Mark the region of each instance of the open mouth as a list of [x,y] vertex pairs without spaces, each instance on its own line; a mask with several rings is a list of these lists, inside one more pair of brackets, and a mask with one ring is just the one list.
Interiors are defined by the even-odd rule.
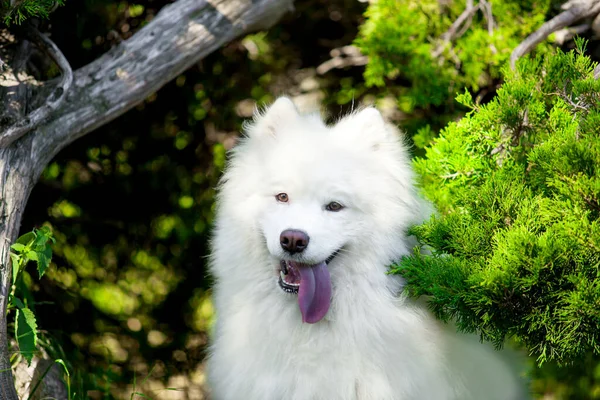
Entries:
[[280,267],[279,285],[282,290],[288,293],[294,294],[298,294],[298,301],[303,321],[309,323],[315,323],[322,319],[328,311],[331,300],[331,284],[329,272],[327,266],[334,258],[340,250],[338,250],[325,260],[317,264],[311,265],[288,260],[281,260]]
[[[298,294],[300,285],[301,277],[300,273],[297,266],[299,263],[294,262],[285,260],[280,260],[280,268],[279,285],[282,290],[288,293],[293,294]],[[337,250],[324,261],[327,266],[335,257],[339,252],[339,250]]]

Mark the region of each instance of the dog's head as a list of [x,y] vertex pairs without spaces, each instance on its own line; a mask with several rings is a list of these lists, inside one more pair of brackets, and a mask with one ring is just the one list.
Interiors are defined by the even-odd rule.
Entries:
[[246,137],[235,149],[224,178],[219,200],[220,204],[216,241],[234,241],[236,250],[253,254],[265,262],[257,266],[278,285],[273,289],[297,295],[303,322],[314,323],[322,319],[328,311],[336,277],[362,279],[372,273],[383,277],[386,266],[406,250],[404,240],[406,227],[422,216],[422,206],[414,191],[409,157],[397,130],[387,124],[375,108],[366,108],[345,117],[332,126],[326,126],[319,115],[301,115],[289,99],[280,97],[268,110],[256,115],[254,121],[246,127]]

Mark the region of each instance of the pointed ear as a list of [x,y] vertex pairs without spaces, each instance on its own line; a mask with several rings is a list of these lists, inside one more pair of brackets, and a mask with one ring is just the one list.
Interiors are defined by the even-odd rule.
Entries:
[[270,106],[264,110],[255,112],[254,121],[245,128],[249,137],[277,136],[278,131],[285,125],[294,125],[299,115],[295,105],[288,97],[280,97]]
[[353,122],[358,125],[362,125],[363,127],[367,127],[371,126],[377,129],[385,126],[385,121],[382,114],[374,107],[368,107],[361,110],[355,114],[350,116]]
[[342,136],[347,138],[350,134],[358,140],[372,146],[374,149],[378,148],[381,144],[398,141],[399,137],[398,131],[392,125],[387,123],[381,113],[375,107],[368,107],[345,117],[336,125],[335,129]]
[[352,124],[356,126],[362,130],[380,130],[385,129],[386,123],[382,115],[376,108],[372,107],[367,107],[356,113],[348,117],[352,122]]

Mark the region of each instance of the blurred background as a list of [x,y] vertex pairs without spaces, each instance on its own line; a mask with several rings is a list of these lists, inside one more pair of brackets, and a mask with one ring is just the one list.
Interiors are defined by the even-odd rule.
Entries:
[[[49,354],[69,361],[73,390],[86,399],[126,399],[136,391],[155,399],[202,399],[206,397],[204,367],[205,348],[215,316],[210,299],[211,280],[207,273],[208,241],[213,220],[215,185],[223,168],[227,152],[235,143],[244,120],[251,116],[256,106],[267,104],[280,94],[291,95],[301,107],[319,104],[330,120],[362,103],[375,104],[414,141],[413,153],[417,156],[447,122],[461,117],[467,111],[454,101],[455,94],[468,89],[480,103],[492,98],[501,81],[501,73],[511,52],[522,39],[560,11],[560,1],[493,1],[494,35],[488,33],[489,22],[483,13],[476,14],[459,38],[435,55],[435,41],[465,8],[464,3],[438,0],[379,1],[375,4],[346,0],[310,0],[295,2],[296,9],[268,32],[256,33],[229,44],[195,65],[128,113],[70,145],[48,166],[29,201],[22,227],[23,233],[44,225],[51,227],[57,240],[51,267],[41,281],[26,275],[25,280],[35,298],[38,321]],[[133,2],[98,0],[66,1],[50,18],[46,29],[75,69],[90,62],[145,25],[169,0],[142,0]],[[541,399],[600,398],[600,364],[590,357],[588,362],[566,370],[549,365],[532,373],[532,383]],[[536,49],[541,53],[553,46],[572,47],[572,41],[552,36]],[[598,61],[600,50],[592,29],[582,34],[589,40],[587,52]]]

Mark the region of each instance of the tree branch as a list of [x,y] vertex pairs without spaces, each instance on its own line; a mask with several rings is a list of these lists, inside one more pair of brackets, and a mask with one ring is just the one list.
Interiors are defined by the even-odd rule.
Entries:
[[251,2],[244,0],[179,0],[163,8],[152,21],[129,39],[122,42],[100,58],[75,72],[73,86],[65,101],[53,114],[52,120],[37,129],[34,146],[36,155],[40,157],[43,165],[67,144],[117,117],[141,102],[148,96],[204,57],[220,47],[243,34],[270,27],[280,19],[283,14],[293,9],[292,0],[255,0]]
[[484,16],[487,22],[488,32],[489,36],[493,35],[493,31],[496,25],[493,17],[492,8],[492,4],[486,0],[480,0],[481,8]]
[[473,15],[481,8],[481,2],[474,7],[473,0],[467,0],[467,4],[466,8],[452,24],[447,31],[440,36],[439,40],[440,42],[432,52],[432,56],[435,58],[439,57],[444,50],[445,45],[457,37],[460,37],[467,30],[471,23]]
[[362,54],[356,46],[349,45],[331,50],[330,55],[332,58],[319,65],[316,69],[317,74],[322,75],[335,68],[343,68],[351,66],[361,66],[366,65],[368,61],[368,57]]
[[35,44],[56,63],[61,72],[61,78],[58,84],[47,98],[44,104],[26,116],[20,119],[12,126],[0,133],[0,147],[6,147],[29,131],[35,128],[47,120],[52,112],[62,104],[71,86],[73,79],[73,74],[70,65],[62,53],[54,43],[46,36],[39,32],[37,28],[30,24],[25,30],[27,38]]
[[581,34],[587,31],[591,28],[591,24],[584,23],[576,26],[572,26],[565,28],[559,30],[555,32],[555,38],[554,42],[558,44],[558,45],[562,45],[576,36]]
[[568,9],[542,25],[537,31],[527,37],[523,42],[518,45],[512,53],[510,59],[511,67],[515,69],[516,60],[529,52],[538,44],[553,32],[566,27],[582,19],[594,16],[600,13],[600,0],[573,0],[566,3],[563,7]]

